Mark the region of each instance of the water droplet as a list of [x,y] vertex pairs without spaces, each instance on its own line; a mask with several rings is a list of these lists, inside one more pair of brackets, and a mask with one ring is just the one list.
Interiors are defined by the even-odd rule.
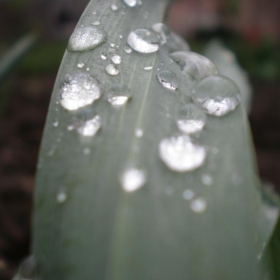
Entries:
[[135,133],[136,137],[138,138],[142,138],[144,134],[143,130],[139,129],[137,129]]
[[92,25],[97,26],[101,25],[100,24],[100,22],[98,21],[96,21],[92,23]]
[[105,70],[107,74],[114,76],[118,75],[120,72],[118,68],[114,65],[112,64],[110,64],[106,66]]
[[100,54],[101,58],[101,59],[106,60],[107,58],[107,54],[103,53]]
[[167,167],[174,171],[180,172],[184,172],[191,171],[198,168],[202,166],[205,160],[206,156],[206,151],[204,147],[193,143],[188,135],[180,135],[179,136],[175,136],[168,138],[162,140],[159,145],[159,153],[161,160],[165,163]]
[[123,1],[126,5],[130,7],[134,7],[137,6],[138,2],[138,0],[123,0]]
[[196,86],[193,93],[193,100],[203,108],[208,114],[216,116],[222,116],[234,110],[239,105],[240,101],[240,94],[238,86],[234,82],[228,78],[221,76],[216,75],[212,75],[205,78],[200,81]]
[[107,37],[104,31],[97,27],[93,26],[83,26],[76,28],[74,32],[70,38],[68,45],[68,51],[85,51],[93,49],[98,46],[105,42]]
[[175,52],[170,55],[173,60],[180,65],[182,73],[188,77],[194,79],[199,80],[207,76],[211,75],[218,74],[218,72],[214,64],[208,59],[196,53],[192,52]]
[[164,87],[171,90],[176,90],[178,87],[179,82],[177,77],[176,74],[168,70],[162,70],[164,71],[160,71],[157,75],[157,78],[158,80],[162,85]]
[[93,103],[93,102],[101,97],[102,93],[99,86],[97,81],[88,74],[82,73],[77,73],[79,74],[68,75],[66,81],[63,85],[61,91],[61,98],[60,102],[63,107],[68,110],[75,110]]
[[113,11],[117,11],[118,10],[118,6],[116,4],[112,4],[111,7],[112,12]]
[[124,85],[122,84],[116,84],[110,88],[108,95],[108,102],[112,104],[114,106],[121,106],[127,103],[127,102],[130,98],[131,97],[129,89]]
[[192,134],[200,131],[204,128],[206,121],[206,116],[204,112],[199,108],[195,105],[190,103],[191,104],[184,105],[181,109],[179,113],[179,117],[177,121],[177,123],[178,129],[185,133],[190,134]]
[[161,38],[160,42],[161,44],[165,44],[170,36],[170,31],[166,25],[162,23],[157,23],[152,26],[153,30],[159,34]]
[[82,68],[85,66],[85,63],[81,62],[80,61],[77,65],[77,67],[81,69]]
[[183,197],[185,200],[189,200],[193,199],[194,195],[194,192],[192,190],[188,189],[183,192]]
[[158,38],[156,34],[154,32],[147,29],[137,29],[139,30],[132,31],[129,35],[127,41],[128,45],[134,50],[140,53],[146,53],[146,54],[155,52],[159,50]]
[[89,155],[91,153],[91,149],[89,148],[85,148],[84,151],[83,151],[85,155]]
[[19,279],[24,280],[30,280],[34,279],[37,263],[36,258],[33,256],[31,256],[29,257],[23,261],[19,269]]
[[124,50],[127,54],[129,54],[133,51],[132,50],[130,47],[126,46],[125,45]]
[[60,190],[57,194],[56,199],[58,203],[63,204],[67,199],[67,194],[65,190],[64,189]]
[[116,54],[115,54],[111,57],[111,61],[115,64],[121,64],[122,60],[121,56]]
[[74,125],[69,125],[67,128],[68,131],[73,131],[74,129]]
[[83,136],[90,137],[94,136],[98,132],[101,127],[101,117],[98,115],[95,116],[95,117],[89,120],[84,122],[83,124],[78,127],[77,131],[79,134]]
[[213,179],[209,174],[205,174],[203,175],[202,175],[201,179],[203,184],[206,186],[210,186],[213,185]]
[[59,123],[58,119],[57,121],[56,119],[53,123],[54,128],[55,127],[58,127]]
[[144,69],[145,71],[149,71],[153,69],[153,66],[148,66],[144,67]]
[[147,180],[145,171],[144,171],[140,169],[132,168],[128,168],[130,169],[126,169],[121,175],[120,178],[120,182],[123,189],[127,192],[133,192],[139,189],[145,185],[146,181]]
[[194,200],[193,200],[190,205],[191,209],[195,212],[198,213],[202,213],[206,210],[207,206],[206,201],[202,198],[198,198]]

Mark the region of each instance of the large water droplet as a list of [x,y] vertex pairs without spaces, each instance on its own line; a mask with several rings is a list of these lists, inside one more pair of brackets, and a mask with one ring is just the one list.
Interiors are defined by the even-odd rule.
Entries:
[[113,56],[112,54],[111,61],[115,64],[121,64],[122,60],[122,57],[120,55],[114,54]]
[[37,262],[34,256],[31,256],[29,257],[23,261],[20,267],[18,275],[20,280],[30,280],[34,279],[35,275],[36,268],[37,264]]
[[170,31],[166,25],[162,23],[157,23],[152,26],[153,30],[159,34],[161,39],[160,38],[160,43],[163,44],[165,44],[170,36],[171,35]]
[[118,68],[114,65],[112,64],[108,64],[110,65],[107,65],[105,69],[106,73],[112,76],[115,76],[119,74],[120,72]]
[[93,49],[106,41],[106,36],[105,32],[101,29],[97,27],[93,26],[82,26],[77,28],[76,28],[74,32],[70,38],[68,45],[68,51],[86,51],[92,49]]
[[214,64],[208,59],[196,53],[192,52],[175,52],[170,55],[173,60],[180,65],[183,74],[190,78],[198,80],[210,75],[218,74],[218,72]]
[[178,87],[179,82],[177,77],[176,74],[168,70],[162,70],[164,71],[160,71],[157,75],[157,78],[158,80],[162,85],[164,87],[171,90],[176,90]]
[[79,127],[77,130],[80,135],[88,137],[92,137],[92,136],[96,135],[96,134],[101,127],[101,117],[98,115],[95,116],[95,117],[85,122],[81,125]]
[[127,102],[131,96],[129,89],[123,84],[116,84],[110,88],[108,95],[108,102],[112,104],[114,106],[121,106],[127,103]]
[[132,31],[129,35],[127,41],[128,45],[134,50],[141,53],[152,53],[158,51],[159,47],[157,34],[156,36],[155,32],[154,32],[147,29],[137,29],[139,30]]
[[68,75],[66,81],[63,85],[61,91],[61,98],[60,102],[63,107],[68,110],[75,110],[93,103],[93,102],[101,97],[102,93],[99,86],[97,81],[92,77],[88,74],[82,73],[72,75]]
[[187,134],[192,134],[200,131],[204,128],[206,121],[206,116],[204,112],[194,104],[189,103],[185,105],[181,108],[177,122],[178,129]]
[[180,136],[175,136],[168,138],[163,139],[160,143],[159,148],[159,154],[161,159],[171,170],[179,172],[184,172],[191,171],[198,168],[202,166],[205,160],[206,156],[206,151],[204,147],[196,144],[192,142],[189,136],[185,135],[178,135]]
[[138,2],[138,0],[123,0],[123,1],[126,5],[130,7],[134,7],[137,6]]
[[206,201],[202,198],[198,198],[194,200],[193,200],[190,205],[191,209],[195,212],[198,213],[202,213],[206,210],[207,206]]
[[127,192],[133,192],[143,187],[147,180],[145,171],[144,171],[140,169],[132,168],[128,168],[121,174],[120,178],[120,182],[123,189]]
[[217,75],[213,75],[205,78],[200,81],[195,88],[193,94],[193,100],[203,108],[208,114],[216,116],[222,116],[234,110],[239,105],[240,101],[240,94],[238,86],[234,82],[228,78],[221,76]]

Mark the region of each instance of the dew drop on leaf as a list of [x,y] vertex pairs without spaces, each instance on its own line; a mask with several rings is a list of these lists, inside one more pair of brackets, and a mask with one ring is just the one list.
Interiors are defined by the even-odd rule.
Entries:
[[207,174],[203,174],[201,178],[202,183],[206,186],[210,186],[213,185],[213,177],[212,179],[211,175]]
[[184,191],[183,194],[183,198],[186,200],[191,200],[194,196],[194,192],[192,190],[188,189]]
[[119,74],[120,72],[118,68],[114,65],[112,64],[108,64],[110,65],[107,65],[105,69],[106,73],[112,76],[115,76]]
[[80,61],[77,65],[77,67],[81,69],[82,68],[85,66],[85,63],[81,62]]
[[226,77],[217,75],[213,75],[204,78],[197,84],[193,92],[193,100],[203,108],[208,114],[216,116],[222,116],[227,114],[236,109],[240,102],[240,92],[238,87],[233,81]]
[[137,6],[138,2],[138,0],[123,0],[123,1],[126,5],[130,7],[134,7]]
[[161,85],[166,88],[170,90],[176,90],[178,87],[179,82],[177,77],[175,73],[168,70],[162,70],[164,71],[160,71],[157,75],[157,78]]
[[127,103],[127,102],[131,97],[130,91],[129,91],[128,87],[122,84],[117,84],[113,86],[112,86],[109,91],[107,100],[111,105],[116,106],[121,106]]
[[182,73],[186,76],[193,79],[199,80],[207,76],[211,75],[218,74],[218,72],[214,64],[208,59],[196,53],[192,52],[175,52],[170,55],[170,56],[181,68]]
[[71,36],[68,45],[68,51],[85,51],[93,49],[98,46],[105,42],[107,37],[104,31],[101,29],[97,27],[93,26],[81,26],[77,28],[76,28],[72,35]]
[[77,128],[77,132],[81,135],[87,137],[91,137],[95,136],[97,132],[98,132],[101,127],[101,117],[98,115],[95,116],[95,117],[91,119],[86,121]]
[[117,11],[118,10],[118,6],[116,4],[112,4],[111,7],[112,12],[113,11]]
[[122,57],[120,55],[116,54],[114,54],[113,56],[112,54],[111,61],[115,64],[121,64],[122,61]]
[[64,204],[62,203],[66,202],[67,198],[67,194],[65,190],[63,189],[62,189],[57,193],[56,198],[56,199],[59,204]]
[[96,21],[92,23],[92,25],[97,26],[101,25],[100,24],[100,22],[98,21]]
[[179,114],[177,121],[177,126],[179,130],[183,132],[188,134],[192,134],[200,131],[204,128],[206,121],[206,115],[199,107],[194,104],[190,103],[183,106],[180,111]]
[[120,182],[122,187],[124,191],[129,192],[133,192],[139,189],[145,185],[146,181],[147,180],[145,171],[135,168],[129,168],[125,170],[124,171],[120,177]]
[[145,54],[157,52],[159,48],[159,41],[157,36],[155,32],[147,29],[137,29],[139,30],[132,31],[129,35],[127,39],[127,42],[130,47],[135,51],[136,51],[140,53],[147,53]]
[[95,79],[88,74],[82,73],[76,73],[78,74],[68,75],[67,76],[66,80],[61,89],[61,98],[60,102],[63,107],[68,110],[75,110],[93,103],[93,102],[101,97],[102,93],[98,83]]
[[127,54],[129,54],[133,51],[132,50],[130,47],[126,46],[125,45],[124,50]]
[[206,149],[202,146],[199,145],[192,142],[189,136],[185,135],[178,135],[180,136],[175,136],[168,138],[162,140],[159,145],[159,155],[161,159],[169,169],[178,172],[185,172],[194,170],[200,167],[204,164],[206,156]]
[[202,198],[196,198],[198,199],[194,199],[191,203],[190,206],[193,211],[197,213],[202,213],[206,210],[207,206],[206,201]]

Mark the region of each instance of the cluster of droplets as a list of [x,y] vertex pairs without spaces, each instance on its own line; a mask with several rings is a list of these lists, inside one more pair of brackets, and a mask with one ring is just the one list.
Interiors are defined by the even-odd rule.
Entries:
[[[176,119],[177,128],[181,133],[172,136],[163,138],[160,142],[158,148],[159,157],[167,168],[175,172],[190,172],[201,167],[205,163],[207,155],[206,148],[193,140],[191,136],[200,132],[204,129],[207,120],[206,114],[219,117],[228,114],[238,106],[240,99],[238,87],[229,79],[219,75],[215,65],[207,58],[190,51],[189,45],[178,35],[172,32],[163,23],[156,23],[149,29],[138,29],[130,32],[126,40],[127,44],[124,48],[125,54],[130,54],[134,51],[140,54],[150,55],[158,51],[161,46],[165,46],[169,50],[171,62],[175,62],[183,78],[189,81],[192,86],[192,103],[187,103],[180,108]],[[68,76],[62,87],[60,104],[67,110],[75,110],[91,104],[101,97],[102,92],[97,81],[88,74],[81,73]],[[91,50],[104,43],[108,39],[106,34],[99,26],[101,22],[95,21],[89,26],[81,26],[75,30],[69,41],[68,51],[86,51]],[[147,172],[137,168],[126,168],[119,177],[120,183],[124,191],[133,192],[144,186],[147,180]],[[125,105],[131,99],[131,90],[122,84],[115,84],[108,89],[107,100],[112,106],[117,107]],[[157,79],[161,86],[171,92],[180,91],[179,80],[176,73],[167,69],[163,70],[158,69]],[[122,62],[122,57],[115,51],[116,43],[110,43],[111,53],[100,53],[102,60],[110,59],[110,63],[105,67],[105,72],[112,77],[120,74],[119,66]],[[93,136],[101,129],[101,117],[97,115],[93,118],[81,123],[76,129],[79,134],[85,137]],[[186,190],[183,195],[184,199],[191,201],[190,206],[194,212],[203,213],[206,208],[206,201],[202,198],[194,198],[193,190]],[[206,174],[202,176],[202,183],[206,186],[210,186],[214,183],[212,177]],[[138,0],[122,0],[127,7],[136,7],[142,3]],[[142,138],[144,130],[139,129],[135,130],[135,138]],[[111,10],[116,11],[120,8],[115,4],[111,4]],[[78,62],[77,67],[81,69],[85,66],[85,62]],[[145,66],[144,70],[148,71],[153,70],[153,66]]]

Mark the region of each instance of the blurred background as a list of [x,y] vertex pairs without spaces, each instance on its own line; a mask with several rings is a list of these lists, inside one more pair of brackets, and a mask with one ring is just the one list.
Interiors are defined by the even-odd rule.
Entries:
[[[30,243],[30,228],[34,177],[39,147],[52,89],[60,62],[67,45],[67,41],[89,0],[0,0],[0,280],[7,280],[11,278],[20,261],[28,254]],[[227,47],[234,52],[239,63],[248,73],[253,90],[251,109],[249,115],[256,151],[261,179],[268,186],[280,191],[280,24],[280,0],[174,0],[169,17],[170,27],[187,39],[194,51],[202,52],[207,43],[214,38],[220,38]]]

